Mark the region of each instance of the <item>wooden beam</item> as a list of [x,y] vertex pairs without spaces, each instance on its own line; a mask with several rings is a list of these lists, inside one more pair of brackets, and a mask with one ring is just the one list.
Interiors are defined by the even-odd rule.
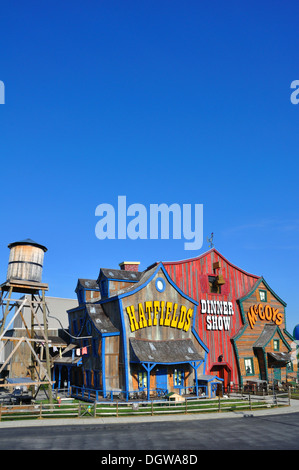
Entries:
[[8,387],[25,386],[30,386],[44,384],[50,384],[52,385],[56,382],[54,381],[33,381],[35,382],[29,381],[31,382],[25,382],[9,384],[8,383],[2,384],[0,384],[0,387],[4,387],[2,388]]

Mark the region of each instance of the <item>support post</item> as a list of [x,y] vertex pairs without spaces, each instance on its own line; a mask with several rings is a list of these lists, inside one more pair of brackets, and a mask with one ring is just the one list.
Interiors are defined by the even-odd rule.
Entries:
[[5,312],[4,312],[2,324],[0,330],[0,334],[2,334],[4,330],[5,326],[6,319],[9,311],[9,307],[11,295],[13,290],[13,287],[10,287],[9,291],[8,300],[6,302]]
[[[43,312],[44,332],[46,340],[45,348],[46,350],[46,363],[47,373],[50,380],[51,378],[50,357],[49,351],[48,332],[48,327],[47,322],[46,311],[45,294],[43,289],[42,292],[42,298]],[[51,383],[49,381],[49,401],[52,406],[53,403],[53,399]]]

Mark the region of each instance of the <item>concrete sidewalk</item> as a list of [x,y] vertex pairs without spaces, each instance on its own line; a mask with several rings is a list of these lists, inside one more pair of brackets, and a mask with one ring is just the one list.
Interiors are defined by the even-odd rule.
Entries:
[[290,406],[257,410],[236,411],[224,412],[187,414],[148,416],[109,417],[105,417],[93,418],[94,417],[82,418],[40,419],[34,420],[29,419],[25,420],[0,422],[0,429],[6,428],[23,427],[33,427],[37,426],[41,427],[56,426],[98,425],[121,424],[126,424],[159,422],[201,420],[209,420],[231,418],[246,418],[251,417],[279,415],[293,413],[299,413],[299,400],[290,400]]

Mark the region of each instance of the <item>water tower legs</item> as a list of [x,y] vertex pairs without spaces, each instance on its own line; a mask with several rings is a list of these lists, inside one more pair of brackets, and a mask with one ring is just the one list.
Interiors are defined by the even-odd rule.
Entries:
[[[10,280],[0,286],[0,305],[2,308],[2,313],[0,307],[0,347],[8,341],[12,341],[13,345],[13,350],[0,369],[0,374],[21,345],[27,345],[31,353],[31,365],[30,369],[31,380],[26,383],[22,383],[22,385],[30,386],[34,385],[39,387],[43,385],[48,385],[48,395],[50,404],[53,404],[50,356],[49,349],[48,330],[46,310],[45,290],[48,288],[47,284],[28,283]],[[19,314],[22,321],[22,328],[26,335],[19,338],[12,336],[6,335],[7,331],[12,328],[13,322]],[[36,353],[35,349],[40,345],[44,345],[46,356],[46,368]],[[22,314],[22,309],[25,305],[29,306],[31,310],[31,325],[27,325]],[[11,299],[12,292],[27,294],[23,299]],[[12,318],[6,326],[7,317],[11,310],[15,305],[18,305]],[[40,323],[37,314],[38,308],[41,308],[43,313],[43,328]],[[43,339],[35,337],[35,327],[36,323],[39,327],[39,332]],[[16,386],[16,384],[0,384],[1,387]],[[38,376],[38,380],[36,380],[35,371]],[[3,317],[1,317],[3,311]]]

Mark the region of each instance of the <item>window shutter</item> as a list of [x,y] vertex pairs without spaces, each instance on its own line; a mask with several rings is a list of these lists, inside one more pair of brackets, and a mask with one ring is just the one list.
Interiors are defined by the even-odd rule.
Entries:
[[206,274],[198,276],[200,280],[200,284],[201,292],[203,293],[207,293],[209,292],[209,288],[208,275]]
[[226,278],[224,278],[225,282],[226,283],[221,286],[221,294],[225,295],[229,295],[230,291],[229,280]]

